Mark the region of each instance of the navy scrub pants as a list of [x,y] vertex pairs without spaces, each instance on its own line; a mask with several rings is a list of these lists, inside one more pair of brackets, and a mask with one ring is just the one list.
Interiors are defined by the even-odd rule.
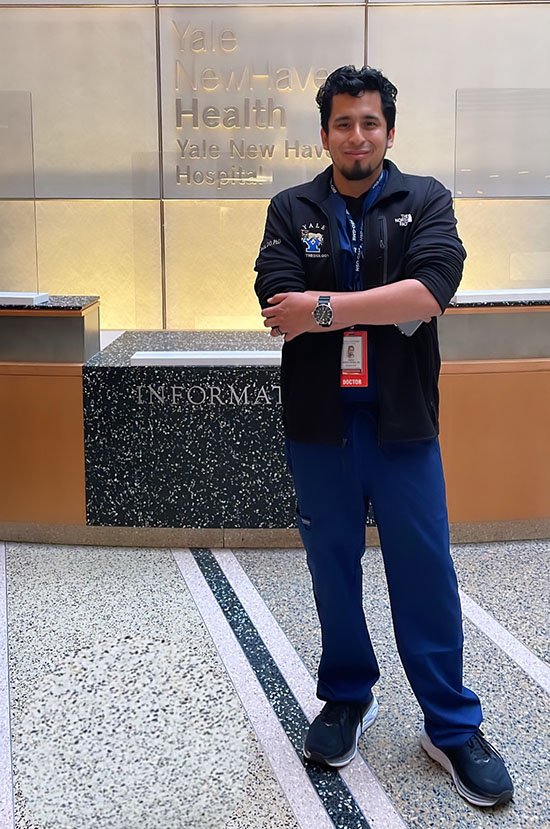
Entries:
[[362,608],[362,558],[365,548],[365,527],[368,505],[371,501],[379,532],[398,650],[409,681],[424,714],[426,730],[435,745],[446,747],[461,745],[473,734],[483,718],[479,698],[462,684],[463,631],[457,581],[449,549],[449,534],[444,481],[438,440],[378,445],[375,408],[364,405],[347,406],[346,447],[287,440],[287,455],[298,499],[298,524],[307,556],[322,633],[322,654],[318,674],[318,698],[329,701],[366,701],[380,674]]

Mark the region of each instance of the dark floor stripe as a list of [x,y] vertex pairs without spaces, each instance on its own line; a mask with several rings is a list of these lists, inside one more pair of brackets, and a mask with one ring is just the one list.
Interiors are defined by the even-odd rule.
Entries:
[[[191,551],[202,573],[224,614],[281,724],[288,738],[301,759],[303,742],[308,725],[306,717],[272,657],[226,577],[209,549],[192,548]],[[336,829],[371,829],[368,822],[339,774],[304,762],[304,767]]]

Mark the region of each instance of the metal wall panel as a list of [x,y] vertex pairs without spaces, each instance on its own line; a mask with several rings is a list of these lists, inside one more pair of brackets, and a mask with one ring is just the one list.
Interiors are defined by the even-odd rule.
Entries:
[[10,91],[0,92],[0,199],[19,198],[34,198],[34,180],[32,126],[32,107],[30,92]]
[[364,8],[356,7],[228,8],[173,8],[161,10],[161,42],[165,196],[169,198],[234,199],[268,198],[277,192],[312,177],[330,163],[320,141],[319,113],[314,100],[318,88],[332,69],[347,63],[362,64],[364,51]]
[[523,199],[490,200],[456,199],[455,206],[459,230],[468,253],[461,290],[501,290],[550,286],[550,199],[527,200]]
[[[227,0],[227,3],[222,0],[195,0],[191,3],[187,0],[176,0],[169,2],[166,0],[159,0],[159,6],[166,6],[211,6],[209,7],[222,6],[228,7],[235,6],[246,6],[251,5],[256,6],[267,5],[271,6],[284,5],[289,6],[288,0],[264,0],[258,4],[258,0]],[[364,6],[366,2],[354,2],[354,0],[327,0],[331,5]],[[317,7],[323,4],[316,0],[300,0],[299,5],[312,5]]]
[[49,6],[53,7],[74,6],[106,6],[115,5],[119,6],[154,5],[150,0],[101,0],[101,4],[94,0],[81,0],[77,3],[72,0],[55,0],[55,4],[49,0],[0,0],[0,6]]
[[156,57],[154,9],[74,8],[0,8],[0,91],[23,90],[32,92],[36,182],[37,198],[142,198],[159,196]]
[[[390,156],[407,172],[436,176],[452,190],[454,183],[456,90],[550,87],[550,51],[547,46],[550,27],[550,5],[465,5],[455,6],[369,8],[368,57],[370,65],[381,67],[399,90],[397,102],[396,142]],[[501,135],[503,146],[509,145],[509,134],[505,132]]]
[[167,284],[168,328],[215,330],[230,329],[261,329],[263,321],[253,286],[255,275],[253,268],[262,237],[268,201],[245,200],[241,201],[183,200],[167,202],[165,206],[166,246],[166,280]]
[[51,294],[99,295],[101,300],[101,326],[107,329],[160,328],[162,324],[161,303],[160,209],[158,201],[62,200],[37,202],[37,227],[40,289]]
[[[165,251],[161,247],[155,8],[63,8],[64,0],[49,8],[10,8],[0,0],[0,91],[32,93],[37,191],[38,203],[38,258],[40,278],[37,282],[33,203],[31,177],[17,158],[28,147],[30,135],[2,155],[0,202],[0,289],[101,294],[103,328],[156,328],[162,324],[162,262],[165,255],[169,328],[261,328],[253,286],[253,266],[262,232],[267,200],[274,192],[312,177],[331,161],[320,149],[319,115],[313,98],[323,74],[345,63],[363,64],[365,6],[335,2],[332,6],[254,7],[213,6],[200,0],[191,7],[175,4],[160,9],[161,37],[162,126],[164,138]],[[550,4],[442,2],[435,0],[371,0],[368,4],[368,63],[381,68],[399,88],[396,145],[389,154],[405,171],[436,176],[452,189],[456,182],[459,229],[469,253],[462,288],[540,287],[550,282],[548,174],[548,106],[523,111],[525,95],[501,119],[489,117],[483,99],[529,88],[537,102],[550,89],[550,57],[546,34],[550,29]],[[483,170],[498,157],[508,169],[506,181],[491,178],[491,188],[466,186],[469,170]],[[522,196],[518,199],[460,199],[465,196]],[[476,97],[478,117],[466,104],[465,94]],[[213,171],[214,183],[207,184],[207,171]]]
[[[468,253],[462,287],[466,289],[540,287],[550,284],[548,235],[550,226],[549,196],[550,153],[547,98],[550,85],[550,54],[547,34],[550,29],[550,4],[464,5],[449,6],[369,8],[369,63],[382,68],[399,89],[396,142],[390,156],[407,172],[435,176],[454,191],[456,159],[456,207],[460,233]],[[504,173],[505,191],[493,187],[490,196],[542,196],[537,199],[461,199],[465,195],[481,197],[493,174]],[[481,186],[465,185],[475,171]],[[468,101],[476,104],[476,111],[465,112]],[[497,111],[504,107],[509,117]],[[457,90],[459,106],[457,121]]]
[[33,201],[0,201],[0,291],[38,291],[35,228],[35,207]]
[[[427,4],[440,5],[454,5],[465,4],[469,5],[494,4],[497,0],[366,0],[369,6],[384,6],[396,4],[414,6],[424,6]],[[523,4],[530,0],[498,0],[502,4],[510,3],[519,4]]]

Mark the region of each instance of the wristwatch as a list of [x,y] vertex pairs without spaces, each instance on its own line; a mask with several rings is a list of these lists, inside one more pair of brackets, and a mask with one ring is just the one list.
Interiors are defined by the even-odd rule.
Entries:
[[333,310],[330,304],[330,296],[320,296],[318,299],[317,305],[313,311],[312,314],[317,324],[323,327],[331,327],[333,320]]

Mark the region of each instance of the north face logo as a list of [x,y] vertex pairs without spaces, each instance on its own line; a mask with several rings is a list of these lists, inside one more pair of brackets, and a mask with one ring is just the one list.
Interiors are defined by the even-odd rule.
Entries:
[[412,215],[410,214],[401,214],[400,217],[395,217],[395,221],[398,225],[402,227],[406,227],[411,221],[412,223]]

